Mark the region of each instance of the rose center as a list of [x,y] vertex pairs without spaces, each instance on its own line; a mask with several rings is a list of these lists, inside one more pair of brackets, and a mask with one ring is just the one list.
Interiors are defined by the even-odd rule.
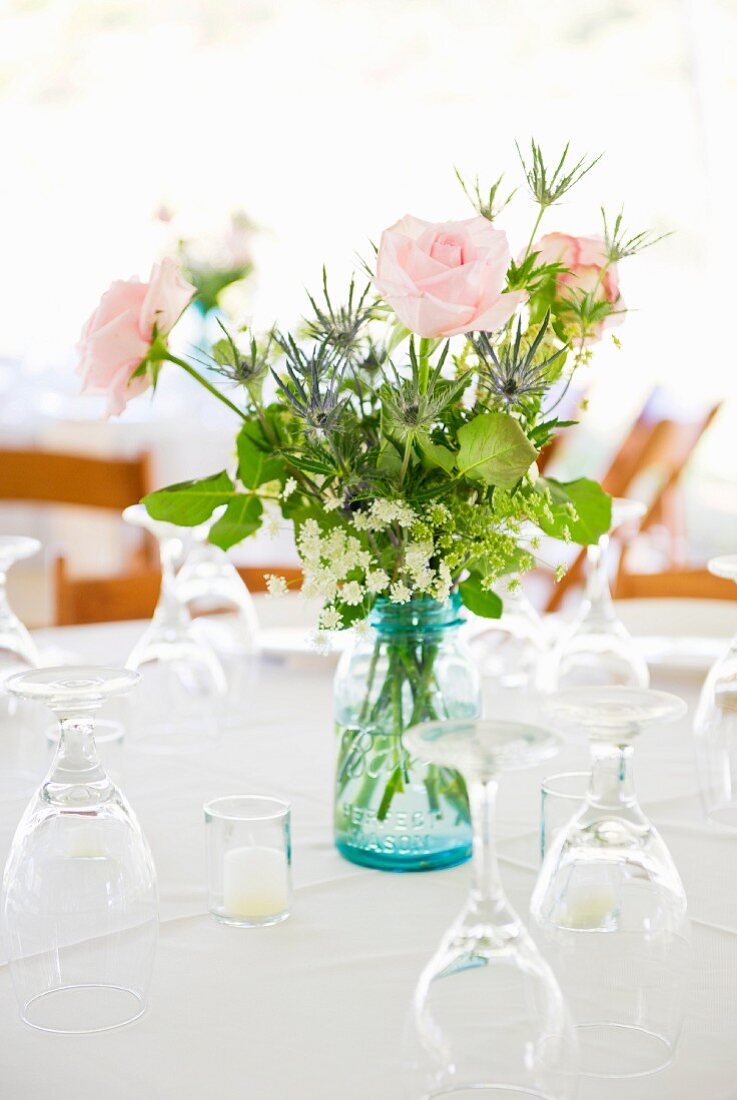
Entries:
[[432,258],[448,267],[459,267],[465,263],[464,250],[464,242],[454,235],[440,233],[435,239],[431,247],[430,254]]

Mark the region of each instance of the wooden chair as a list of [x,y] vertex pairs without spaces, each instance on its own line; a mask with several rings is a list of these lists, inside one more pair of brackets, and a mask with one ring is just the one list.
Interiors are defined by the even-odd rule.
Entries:
[[737,599],[737,585],[732,581],[714,576],[704,569],[670,569],[657,573],[639,574],[626,572],[618,574],[613,589],[613,594],[616,599],[680,598],[701,599]]
[[[0,501],[83,507],[120,513],[128,506],[136,503],[151,490],[150,459],[147,453],[131,458],[108,458],[44,450],[2,449],[0,453]],[[151,565],[155,559],[156,549],[154,540],[143,532],[139,550],[131,556],[131,565]]]
[[[669,528],[672,544],[677,545],[678,524],[675,495],[679,480],[695,447],[712,422],[721,405],[716,404],[694,419],[689,421],[657,416],[658,391],[654,391],[622,443],[602,480],[603,488],[613,496],[637,495],[638,485],[650,480],[650,503],[640,526],[641,532],[661,521]],[[583,548],[563,578],[553,589],[545,610],[552,611],[559,607],[567,591],[581,579],[586,552]],[[619,570],[626,569],[626,547],[620,557]]]
[[[149,618],[153,613],[159,594],[161,575],[158,569],[140,569],[116,576],[77,578],[69,577],[64,559],[58,559],[55,568],[56,625],[65,625]],[[252,593],[265,592],[266,586],[265,574],[283,575],[290,587],[299,588],[302,580],[302,572],[299,568],[262,566],[264,567],[242,567],[237,570]]]
[[71,505],[110,510],[120,513],[127,506],[137,503],[150,490],[149,459],[146,454],[130,459],[116,459],[41,450],[4,450],[0,451],[0,501],[13,501]]

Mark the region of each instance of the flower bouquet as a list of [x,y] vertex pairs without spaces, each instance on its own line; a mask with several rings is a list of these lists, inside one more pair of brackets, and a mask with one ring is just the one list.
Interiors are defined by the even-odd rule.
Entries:
[[[109,393],[109,411],[119,413],[128,399],[154,383],[167,360],[188,371],[238,416],[237,469],[157,490],[143,501],[153,517],[184,526],[202,524],[221,508],[208,538],[225,551],[277,517],[292,523],[304,574],[303,593],[321,597],[320,632],[356,627],[358,644],[342,658],[336,681],[336,718],[339,735],[335,818],[338,847],[351,860],[389,869],[421,869],[458,863],[471,852],[466,793],[457,773],[412,761],[400,741],[404,728],[419,721],[477,715],[479,708],[478,676],[457,635],[462,609],[492,619],[501,615],[504,591],[535,563],[536,540],[528,530],[584,545],[595,542],[610,527],[611,501],[597,484],[584,478],[564,483],[537,475],[537,454],[569,423],[555,413],[575,371],[590,358],[593,344],[624,318],[617,264],[654,241],[649,234],[628,235],[619,216],[604,220],[602,237],[576,237],[557,232],[538,237],[541,219],[596,162],[570,161],[567,147],[552,170],[533,141],[529,158],[519,155],[536,212],[528,242],[514,259],[506,235],[496,224],[501,209],[501,177],[487,191],[463,185],[476,213],[465,220],[435,224],[407,215],[383,233],[364,287],[353,281],[338,305],[325,277],[299,333],[270,332],[265,338],[226,331],[211,350],[213,366],[237,391],[233,400],[167,347],[167,334],[194,291],[169,260],[154,270],[150,284],[114,283],[84,330],[80,350],[85,389]],[[284,580],[270,578],[272,594],[284,589]]]

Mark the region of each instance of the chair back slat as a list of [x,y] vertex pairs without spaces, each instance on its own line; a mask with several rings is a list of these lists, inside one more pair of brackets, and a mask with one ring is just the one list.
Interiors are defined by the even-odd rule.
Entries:
[[148,457],[144,455],[131,459],[118,459],[40,450],[5,450],[0,450],[0,501],[14,501],[83,506],[120,512],[127,506],[137,503],[150,489]]

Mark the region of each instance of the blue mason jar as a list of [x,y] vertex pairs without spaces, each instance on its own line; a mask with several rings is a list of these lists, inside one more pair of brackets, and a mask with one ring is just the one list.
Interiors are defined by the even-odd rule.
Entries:
[[335,676],[335,715],[339,742],[335,794],[335,835],[337,848],[348,861],[387,871],[419,871],[450,867],[469,859],[471,852],[471,831],[467,796],[463,778],[453,770],[425,764],[409,756],[400,739],[405,729],[420,722],[449,718],[479,717],[481,706],[480,681],[475,665],[458,631],[463,622],[460,597],[455,593],[447,603],[419,597],[401,605],[379,599],[370,617],[370,633],[343,654]]

